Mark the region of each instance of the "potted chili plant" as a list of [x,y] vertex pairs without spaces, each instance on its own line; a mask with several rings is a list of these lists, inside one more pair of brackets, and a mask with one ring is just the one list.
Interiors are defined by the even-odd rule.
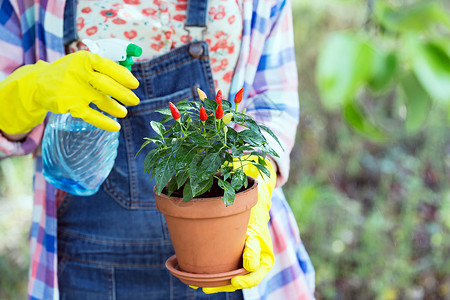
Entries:
[[[269,128],[256,122],[244,112],[238,112],[237,108],[243,97],[243,88],[236,94],[234,100],[235,105],[222,98],[220,89],[214,100],[207,98],[203,91],[198,90],[201,101],[180,101],[175,105],[169,101],[169,108],[161,109],[157,111],[165,115],[160,122],[151,121],[151,126],[158,136],[146,138],[140,150],[152,142],[156,146],[146,154],[144,170],[155,178],[155,199],[157,207],[165,216],[176,256],[169,259],[166,265],[172,273],[186,283],[199,286],[215,286],[223,284],[216,281],[193,282],[182,276],[188,274],[221,274],[231,272],[232,277],[245,270],[240,267],[251,207],[257,203],[257,181],[244,173],[243,167],[249,164],[254,165],[260,173],[270,176],[265,160],[267,155],[278,157],[277,153],[269,146],[263,132],[271,136],[279,143],[277,138]],[[244,130],[236,131],[229,124],[239,125]],[[176,271],[171,263],[179,265]]]

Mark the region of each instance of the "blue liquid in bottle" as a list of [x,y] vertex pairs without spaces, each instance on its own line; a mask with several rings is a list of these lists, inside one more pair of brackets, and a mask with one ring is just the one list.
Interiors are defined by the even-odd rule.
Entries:
[[68,113],[66,114],[52,114],[46,127],[44,135],[42,149],[43,169],[43,173],[46,180],[56,187],[74,195],[87,196],[95,194],[112,169],[117,153],[119,132],[109,132],[98,128],[78,118],[73,117]]

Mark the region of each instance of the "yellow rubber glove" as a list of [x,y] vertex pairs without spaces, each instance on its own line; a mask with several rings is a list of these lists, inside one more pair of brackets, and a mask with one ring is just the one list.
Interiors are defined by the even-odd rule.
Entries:
[[[270,219],[269,212],[271,205],[271,196],[276,184],[276,173],[270,162],[266,160],[268,169],[271,175],[270,178],[264,175],[260,175],[257,168],[250,164],[244,166],[244,171],[247,175],[257,179],[258,183],[258,201],[251,211],[243,257],[243,266],[250,274],[235,277],[231,279],[231,285],[219,287],[203,288],[203,290],[206,294],[221,292],[232,292],[238,289],[250,288],[259,284],[273,266],[274,262],[273,245],[268,227],[268,223]],[[252,156],[247,159],[257,161],[257,156]]]
[[135,105],[139,104],[139,98],[130,89],[138,88],[139,82],[126,68],[110,60],[86,51],[80,51],[68,55],[52,63],[39,61],[35,64],[20,67],[4,80],[0,84],[0,129],[7,134],[15,134],[26,133],[43,121],[48,111],[55,113],[65,113],[70,112],[72,116],[80,118],[93,125],[109,131],[120,131],[120,125],[116,121],[89,107],[91,102],[97,105],[99,109],[115,117],[126,117],[127,109],[109,96],[113,97],[125,105]]

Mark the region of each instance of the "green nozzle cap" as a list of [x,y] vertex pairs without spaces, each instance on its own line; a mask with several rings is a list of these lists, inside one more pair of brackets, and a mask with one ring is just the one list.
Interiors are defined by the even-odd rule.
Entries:
[[127,46],[126,53],[127,57],[124,61],[120,61],[119,64],[125,67],[129,70],[131,71],[131,66],[132,66],[134,62],[132,58],[133,57],[139,57],[142,53],[142,48],[132,43],[131,43]]
[[127,47],[126,52],[127,56],[139,57],[142,53],[142,48],[132,43],[130,43]]

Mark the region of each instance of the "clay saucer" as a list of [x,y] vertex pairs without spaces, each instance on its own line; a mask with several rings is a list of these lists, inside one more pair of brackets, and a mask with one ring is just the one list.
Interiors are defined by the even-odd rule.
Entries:
[[214,274],[200,274],[190,273],[184,272],[179,269],[178,262],[175,254],[166,260],[166,267],[174,276],[178,278],[184,283],[188,285],[199,287],[216,287],[223,286],[231,284],[231,278],[235,277],[235,276],[248,274],[249,272],[243,268],[227,272]]

